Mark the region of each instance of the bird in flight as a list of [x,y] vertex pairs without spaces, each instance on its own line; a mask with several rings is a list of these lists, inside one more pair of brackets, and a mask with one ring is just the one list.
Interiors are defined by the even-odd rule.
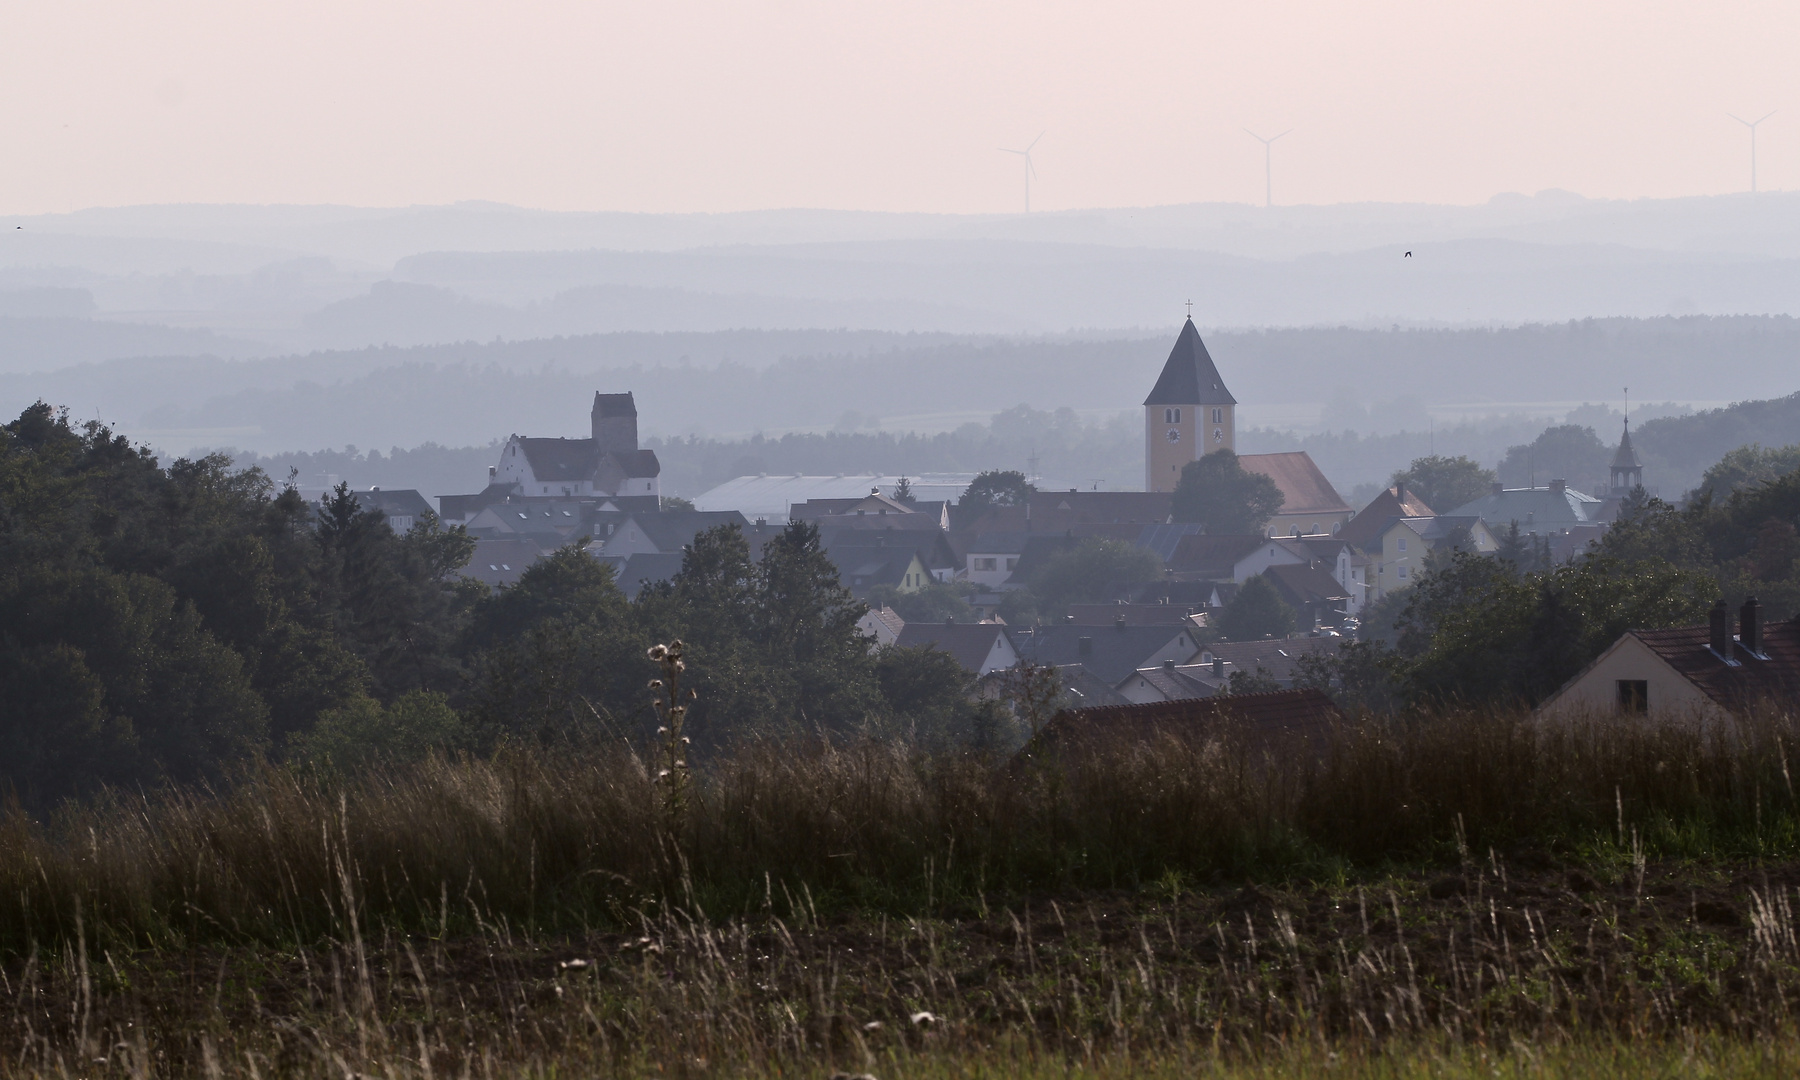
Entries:
[[1409,258],[1414,256],[1410,250],[1405,252],[1403,257]]

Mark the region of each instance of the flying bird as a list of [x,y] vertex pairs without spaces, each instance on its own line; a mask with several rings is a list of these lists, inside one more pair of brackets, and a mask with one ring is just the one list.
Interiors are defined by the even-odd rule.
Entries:
[[1414,256],[1410,250],[1405,252],[1403,257],[1409,258]]

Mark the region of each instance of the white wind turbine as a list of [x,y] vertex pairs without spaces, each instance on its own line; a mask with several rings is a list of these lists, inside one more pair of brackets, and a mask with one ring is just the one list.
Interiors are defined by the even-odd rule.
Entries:
[[1292,131],[1292,128],[1273,137],[1265,138],[1246,128],[1245,132],[1265,145],[1265,208],[1272,207],[1272,144]]
[[1025,213],[1030,214],[1030,192],[1031,182],[1035,176],[1035,171],[1030,152],[1041,139],[1045,132],[1040,132],[1040,135],[1036,138],[1023,150],[999,148],[1003,152],[1019,155],[1024,159],[1025,171]]
[[1746,126],[1750,131],[1751,185],[1750,190],[1753,194],[1757,192],[1757,178],[1756,143],[1757,127],[1773,115],[1774,110],[1753,122],[1744,120],[1732,114],[1727,114],[1731,118]]

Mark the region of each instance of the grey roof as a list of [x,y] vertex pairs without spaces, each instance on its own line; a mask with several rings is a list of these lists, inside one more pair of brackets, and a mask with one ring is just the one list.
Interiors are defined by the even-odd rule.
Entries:
[[1155,386],[1145,401],[1145,405],[1186,405],[1237,404],[1236,400],[1226,388],[1191,319],[1184,325]]
[[377,489],[354,493],[360,505],[367,509],[377,509],[387,516],[407,516],[422,517],[433,512],[429,502],[415,489],[381,490]]
[[634,513],[629,516],[656,546],[660,553],[679,555],[683,548],[689,545],[699,533],[721,525],[736,524],[743,531],[749,524],[741,513],[734,511],[662,511],[653,513]]
[[1081,664],[1056,666],[1056,670],[1067,708],[1087,708],[1131,704],[1127,699]]
[[[1192,629],[1163,626],[1089,627],[1063,624],[1039,627],[1027,635],[1020,635],[1020,654],[1034,663],[1056,665],[1080,663],[1110,685],[1116,686],[1150,661],[1151,657],[1182,635],[1193,641]],[[1083,640],[1089,642],[1084,652]]]
[[1486,495],[1453,510],[1445,517],[1481,517],[1491,528],[1502,529],[1517,521],[1522,532],[1530,533],[1549,528],[1564,528],[1595,520],[1603,501],[1570,488],[1558,491],[1553,488],[1508,489]]
[[906,624],[895,641],[895,646],[904,648],[931,647],[949,655],[971,674],[979,674],[994,646],[996,639],[1007,634],[1006,626],[995,623],[959,623],[951,624],[914,621]]
[[609,452],[603,455],[597,452],[593,438],[541,438],[520,436],[518,441],[536,478],[546,482],[569,481],[585,481],[594,478],[602,463],[602,458],[610,458],[627,478],[651,478],[660,475],[660,465],[653,450],[644,449],[628,452]]
[[492,588],[513,585],[529,566],[543,556],[543,548],[528,538],[498,538],[494,539],[478,539],[471,559],[462,571],[463,575],[483,582]]
[[1629,428],[1627,421],[1617,450],[1611,464],[1612,469],[1637,469],[1642,467],[1642,463],[1635,451],[1630,439]]
[[1144,526],[1136,541],[1136,545],[1153,551],[1166,563],[1172,559],[1176,548],[1182,538],[1186,536],[1203,534],[1206,526],[1200,523],[1171,523]]

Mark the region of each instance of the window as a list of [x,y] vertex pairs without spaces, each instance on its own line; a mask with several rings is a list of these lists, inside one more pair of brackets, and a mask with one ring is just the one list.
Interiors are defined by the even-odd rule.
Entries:
[[1622,679],[1616,681],[1617,691],[1617,704],[1620,712],[1642,714],[1647,713],[1647,680],[1632,680]]
[[1398,577],[1403,580],[1408,579],[1408,567],[1403,564],[1398,567]]
[[1407,542],[1406,538],[1402,537],[1397,539],[1397,549],[1403,552],[1407,550]]
[[1212,411],[1212,422],[1216,424],[1223,422],[1223,408],[1214,408]]
[[973,561],[974,564],[973,568],[977,571],[992,571],[996,569],[996,558],[992,557],[976,557]]
[[1182,410],[1179,408],[1167,408],[1165,411],[1165,423],[1176,424],[1181,423],[1182,419]]

